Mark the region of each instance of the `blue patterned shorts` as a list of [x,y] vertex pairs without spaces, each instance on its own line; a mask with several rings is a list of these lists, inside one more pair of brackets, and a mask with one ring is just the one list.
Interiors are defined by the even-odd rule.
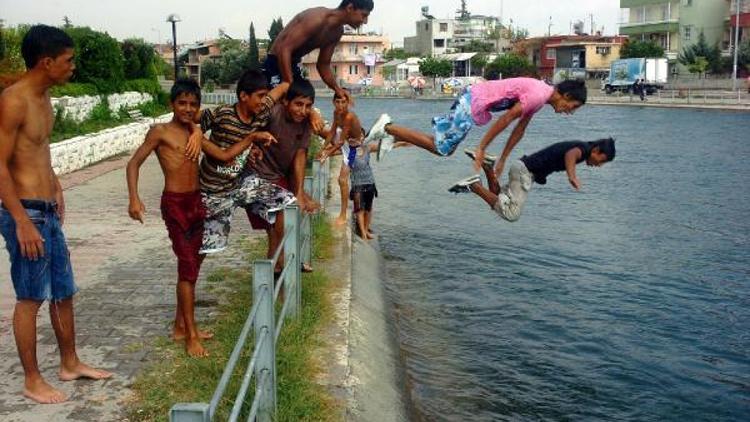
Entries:
[[459,96],[453,104],[450,112],[446,115],[438,117],[434,117],[432,123],[436,149],[438,153],[444,156],[448,156],[453,154],[459,145],[466,137],[474,124],[471,112],[471,93],[469,89],[465,89]]

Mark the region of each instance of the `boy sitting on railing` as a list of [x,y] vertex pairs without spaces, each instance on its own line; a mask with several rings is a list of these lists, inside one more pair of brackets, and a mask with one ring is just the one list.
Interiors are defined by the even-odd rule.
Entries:
[[[194,117],[199,113],[201,97],[200,87],[194,80],[184,79],[175,82],[171,91],[171,105],[174,113],[171,122],[154,125],[147,134],[144,142],[136,151],[127,166],[127,178],[130,201],[128,211],[131,218],[142,223],[146,209],[138,194],[139,169],[151,152],[156,152],[164,177],[165,185],[161,200],[161,211],[178,263],[177,304],[173,333],[175,341],[185,340],[186,353],[194,357],[204,357],[209,355],[199,340],[211,338],[211,333],[198,331],[194,316],[195,286],[204,255],[199,254],[203,236],[205,212],[199,188],[198,163],[185,158],[185,148],[191,138],[202,139],[202,133],[194,127]],[[224,150],[206,140],[203,145],[204,151],[218,160],[228,161],[249,148],[255,142],[269,142],[274,139],[266,132],[256,132]]]
[[[589,142],[562,142],[551,145],[531,155],[523,157],[512,164],[508,173],[509,180],[506,185],[501,186],[494,169],[495,157],[485,156],[482,165],[487,178],[489,189],[482,186],[480,176],[474,175],[455,184],[448,191],[454,193],[464,193],[473,192],[481,198],[502,218],[512,223],[519,219],[533,182],[543,185],[552,172],[566,171],[571,186],[577,191],[582,187],[576,173],[576,165],[585,161],[588,166],[600,167],[615,158],[615,141],[611,138]],[[467,149],[466,154],[473,159],[477,158],[475,152]]]

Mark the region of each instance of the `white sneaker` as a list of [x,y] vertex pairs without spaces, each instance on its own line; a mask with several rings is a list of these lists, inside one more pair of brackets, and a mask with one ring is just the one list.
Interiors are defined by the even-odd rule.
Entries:
[[[485,154],[483,162],[483,167],[493,169],[498,157],[493,155]],[[464,149],[465,154],[473,160],[475,160],[476,156],[476,151],[469,149]]]
[[393,148],[394,142],[395,144],[395,140],[392,136],[388,135],[380,139],[379,144],[377,155],[377,160],[380,161],[386,153],[390,152]]
[[387,114],[382,114],[378,119],[373,125],[370,130],[365,140],[367,142],[374,140],[379,140],[389,135],[385,131],[385,126],[391,123],[391,117]]
[[471,192],[470,186],[475,183],[477,183],[481,181],[480,175],[476,174],[457,182],[450,188],[448,190],[449,192],[457,194],[460,193],[467,193]]

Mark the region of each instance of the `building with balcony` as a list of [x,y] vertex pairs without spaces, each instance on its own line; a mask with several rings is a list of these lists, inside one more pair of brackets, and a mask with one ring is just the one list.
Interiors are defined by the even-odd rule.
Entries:
[[735,30],[739,32],[739,41],[740,45],[746,42],[750,41],[750,0],[745,0],[740,3],[739,24],[739,28],[737,25],[737,0],[723,0],[728,4],[725,22],[725,31],[721,47],[723,54],[728,56],[734,53]]
[[492,44],[495,51],[509,50],[510,40],[495,36],[503,33],[500,21],[497,17],[480,15],[471,15],[467,18],[445,19],[437,19],[430,15],[428,7],[422,7],[422,19],[416,22],[416,36],[404,37],[404,48],[407,53],[423,56],[433,57],[462,51],[465,47],[473,42],[479,42]]
[[727,15],[728,1],[724,0],[620,0],[621,14],[620,34],[629,36],[630,38],[645,41],[650,40],[655,42],[662,47],[675,72],[681,65],[675,68],[677,57],[684,48],[697,42],[700,33],[703,32],[709,45],[718,45],[723,41],[725,30],[725,19]]
[[182,69],[186,76],[197,81],[201,82],[200,78],[202,65],[208,60],[215,60],[221,57],[221,51],[218,40],[208,40],[184,47],[187,51],[188,59]]
[[555,36],[530,38],[517,43],[516,52],[526,56],[531,63],[535,66],[540,77],[556,80],[560,79],[560,74],[565,73],[566,77],[591,78],[600,78],[608,72],[611,62],[620,58],[620,51],[626,39],[624,36],[578,35],[559,35]]
[[[383,56],[384,52],[392,47],[388,37],[376,35],[344,34],[336,47],[331,62],[331,67],[338,82],[341,86],[352,85],[367,85],[382,86],[384,82],[382,67],[386,62]],[[320,87],[322,80],[316,66],[318,58],[319,50],[315,50],[302,58],[302,63],[305,73],[310,80]]]

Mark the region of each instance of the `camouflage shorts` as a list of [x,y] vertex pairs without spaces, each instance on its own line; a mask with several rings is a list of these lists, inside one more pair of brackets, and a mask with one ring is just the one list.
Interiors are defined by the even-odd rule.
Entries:
[[207,212],[204,227],[203,241],[200,253],[205,254],[217,253],[227,248],[232,216],[236,208],[244,208],[273,224],[277,213],[297,200],[291,192],[253,174],[243,177],[238,188],[228,193],[215,194],[203,192],[202,199]]

